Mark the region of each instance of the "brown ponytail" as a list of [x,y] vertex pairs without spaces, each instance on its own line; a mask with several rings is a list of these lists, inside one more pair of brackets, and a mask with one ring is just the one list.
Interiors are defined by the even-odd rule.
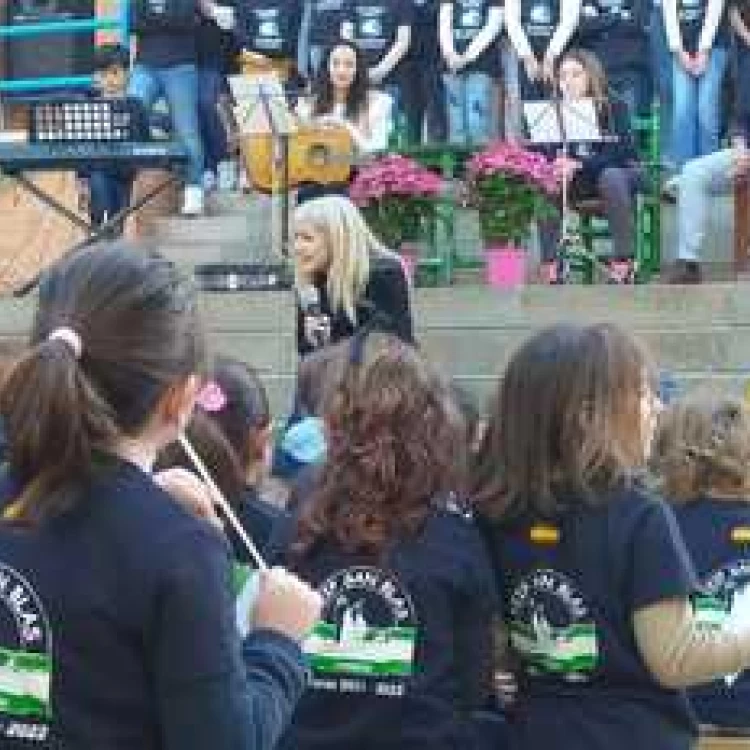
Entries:
[[[65,511],[75,502],[76,493],[90,475],[95,452],[110,450],[118,436],[137,436],[165,391],[194,373],[202,361],[203,343],[192,293],[168,262],[156,255],[143,253],[120,242],[95,246],[67,258],[51,270],[42,285],[29,350],[8,373],[0,392],[0,410],[8,436],[10,472],[23,489],[13,515],[21,521],[33,523]],[[82,342],[80,358],[69,342],[49,335],[63,326],[74,330]]]

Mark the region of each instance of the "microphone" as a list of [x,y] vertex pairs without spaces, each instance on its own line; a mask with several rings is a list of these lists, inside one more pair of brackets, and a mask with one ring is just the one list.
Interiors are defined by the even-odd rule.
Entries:
[[310,344],[316,349],[326,345],[330,339],[330,323],[328,316],[324,314],[321,306],[319,290],[312,283],[297,288],[297,299],[305,320],[305,336]]

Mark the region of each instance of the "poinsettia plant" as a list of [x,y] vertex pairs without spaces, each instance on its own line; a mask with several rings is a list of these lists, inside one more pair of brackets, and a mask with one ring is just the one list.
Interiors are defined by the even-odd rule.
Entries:
[[559,194],[560,184],[554,170],[553,163],[543,155],[529,150],[514,142],[505,141],[491,143],[467,162],[466,175],[469,202],[478,210],[482,234],[488,246],[508,244],[522,247],[533,221],[555,213],[553,197]]
[[361,210],[372,230],[388,247],[397,248],[403,243],[417,240],[422,236],[424,224],[431,214],[434,201],[443,192],[444,182],[442,178],[413,159],[399,155],[387,155],[364,166],[359,170],[350,187],[349,194],[351,199]]

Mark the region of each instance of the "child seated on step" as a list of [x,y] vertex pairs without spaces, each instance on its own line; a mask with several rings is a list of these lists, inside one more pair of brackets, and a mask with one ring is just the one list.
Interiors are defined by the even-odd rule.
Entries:
[[[187,435],[223,494],[234,508],[245,530],[254,541],[266,561],[272,564],[278,559],[289,531],[289,518],[285,512],[264,499],[263,487],[270,468],[272,451],[272,422],[266,390],[257,372],[243,362],[227,357],[217,357],[209,378],[198,394],[195,410],[187,430]],[[178,466],[192,470],[192,463],[178,444],[173,444],[160,456],[159,467]],[[247,562],[247,552],[234,530],[226,529],[235,554],[240,561]]]
[[[92,226],[98,227],[115,217],[130,204],[131,193],[137,170],[126,164],[119,164],[79,170],[79,204],[87,209]],[[131,132],[133,140],[147,140],[148,134],[147,118],[139,101],[126,95],[130,76],[130,55],[128,50],[117,44],[103,44],[96,48],[94,55],[94,89],[90,95],[98,99],[126,100],[128,113],[131,119]],[[124,226],[120,223],[112,227],[110,234],[117,235],[122,233]]]
[[[697,614],[709,626],[745,628],[750,624],[750,414],[746,406],[734,399],[706,396],[688,399],[675,403],[662,415],[654,446],[653,467],[662,480],[665,496],[672,503],[685,541],[694,561],[704,593],[695,603]],[[746,673],[735,672],[712,683],[691,690],[691,701],[701,723],[732,729],[750,729],[750,679]]]

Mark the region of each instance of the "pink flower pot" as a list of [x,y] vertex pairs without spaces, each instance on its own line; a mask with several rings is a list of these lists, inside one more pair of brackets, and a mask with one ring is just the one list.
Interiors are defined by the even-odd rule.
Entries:
[[527,262],[527,254],[524,250],[509,246],[496,246],[485,249],[485,267],[486,281],[489,286],[506,289],[521,286],[526,282]]

